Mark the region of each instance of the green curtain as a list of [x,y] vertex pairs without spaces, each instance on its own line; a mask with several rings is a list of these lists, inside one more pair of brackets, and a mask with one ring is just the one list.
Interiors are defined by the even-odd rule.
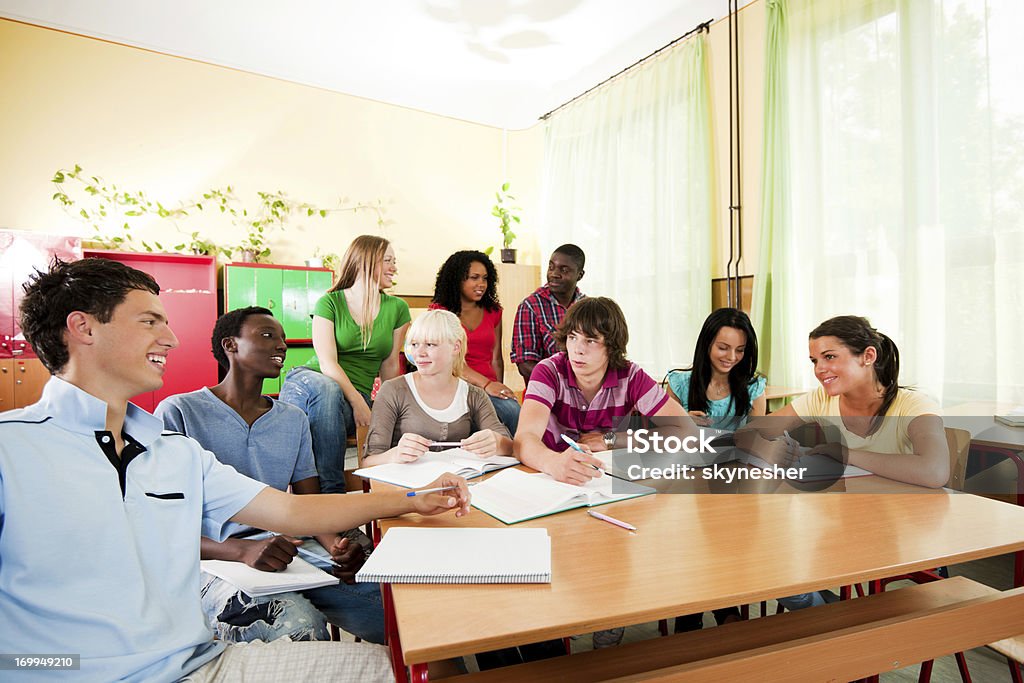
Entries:
[[788,0],[766,0],[767,24],[765,68],[764,123],[764,141],[762,164],[762,204],[759,267],[753,283],[752,319],[758,338],[760,368],[770,384],[797,388],[804,384],[801,369],[794,361],[806,355],[798,352],[807,331],[795,330],[789,311],[797,305],[796,284],[797,265],[792,242],[788,109],[786,54]]

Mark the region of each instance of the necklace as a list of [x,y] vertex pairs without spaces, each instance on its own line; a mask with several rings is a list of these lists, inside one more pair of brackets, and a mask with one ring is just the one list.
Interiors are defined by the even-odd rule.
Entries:
[[717,385],[713,382],[709,384],[706,392],[709,399],[715,400],[727,397],[730,393],[729,385]]

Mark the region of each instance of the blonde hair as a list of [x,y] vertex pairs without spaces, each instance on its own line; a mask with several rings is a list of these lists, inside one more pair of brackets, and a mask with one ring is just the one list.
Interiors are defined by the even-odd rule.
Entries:
[[335,292],[350,288],[359,280],[365,281],[366,285],[361,306],[363,320],[360,326],[360,337],[362,348],[366,349],[370,341],[375,316],[368,314],[378,306],[380,291],[375,282],[375,272],[382,264],[387,250],[390,245],[389,241],[381,237],[369,235],[361,235],[352,241],[343,257],[338,281],[328,292]]
[[459,378],[465,369],[466,365],[465,361],[467,340],[465,331],[456,315],[447,310],[435,309],[420,315],[412,324],[407,334],[406,341],[407,345],[413,342],[438,343],[449,343],[458,348],[452,363],[452,375]]

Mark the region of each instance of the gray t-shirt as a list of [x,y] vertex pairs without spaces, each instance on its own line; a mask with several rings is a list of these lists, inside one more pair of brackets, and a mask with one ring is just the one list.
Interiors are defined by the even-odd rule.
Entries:
[[272,409],[258,418],[250,427],[239,414],[204,387],[196,391],[167,397],[157,406],[155,413],[169,430],[180,432],[195,439],[206,449],[212,452],[220,462],[232,466],[241,473],[282,491],[286,490],[291,483],[318,476],[311,451],[311,441],[308,419],[301,409],[272,399]]

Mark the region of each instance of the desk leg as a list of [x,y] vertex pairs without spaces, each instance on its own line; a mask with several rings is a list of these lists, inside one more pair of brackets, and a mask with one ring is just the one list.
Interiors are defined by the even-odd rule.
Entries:
[[402,652],[391,588],[390,584],[382,583],[381,588],[385,622],[385,639],[390,649],[394,675],[396,681],[403,681],[407,680],[406,668]]
[[414,664],[410,666],[410,679],[411,683],[428,683],[428,665],[424,663],[425,664]]

